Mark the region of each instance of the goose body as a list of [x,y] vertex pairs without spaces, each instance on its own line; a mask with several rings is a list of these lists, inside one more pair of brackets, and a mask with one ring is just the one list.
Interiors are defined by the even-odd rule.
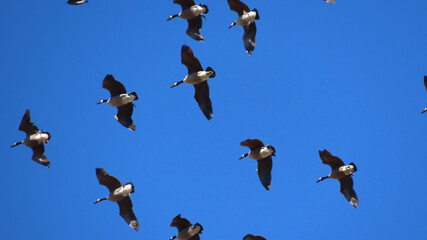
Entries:
[[107,103],[109,105],[113,107],[117,107],[118,110],[116,116],[115,114],[115,119],[121,124],[125,127],[131,130],[135,131],[136,127],[132,119],[134,104],[131,102],[139,99],[136,92],[127,93],[125,86],[120,82],[116,80],[113,75],[107,74],[102,83],[102,87],[110,92],[111,98],[107,99],[100,100],[97,104]]
[[20,131],[24,131],[26,133],[26,137],[23,141],[14,143],[11,147],[15,147],[21,144],[23,144],[28,147],[32,148],[33,152],[32,160],[33,160],[40,164],[48,167],[50,166],[50,162],[44,154],[45,150],[44,147],[44,143],[48,143],[51,137],[50,133],[46,131],[40,131],[36,125],[30,121],[31,116],[30,115],[30,110],[26,110],[26,111],[21,121],[19,128]]
[[335,0],[323,0],[326,2],[333,4],[335,4]]
[[257,171],[260,181],[267,191],[271,188],[271,174],[273,162],[272,161],[272,156],[277,156],[275,155],[276,149],[271,145],[265,146],[261,140],[257,139],[248,139],[240,143],[241,146],[245,146],[250,148],[249,153],[243,154],[239,160],[248,157],[253,160],[257,160],[258,164]]
[[108,174],[104,169],[100,168],[96,168],[96,175],[100,184],[105,186],[109,189],[110,193],[106,198],[97,199],[94,204],[98,203],[104,200],[108,200],[112,202],[117,202],[119,206],[120,210],[120,216],[127,222],[129,226],[138,231],[140,227],[139,223],[133,211],[133,206],[132,202],[130,198],[130,194],[134,192],[134,185],[130,182],[125,183],[127,184],[122,185],[120,181],[116,178]]
[[244,3],[239,0],[228,0],[228,3],[231,10],[236,12],[238,15],[236,22],[232,23],[229,28],[230,28],[236,25],[244,27],[244,33],[242,38],[244,43],[244,46],[248,54],[251,55],[254,50],[256,43],[255,38],[257,30],[256,25],[254,21],[260,19],[257,9],[250,10],[250,8]]
[[207,80],[209,78],[214,78],[216,75],[215,71],[210,67],[208,67],[204,71],[199,60],[195,57],[193,52],[191,48],[186,45],[182,45],[181,52],[181,63],[185,65],[188,69],[188,73],[184,79],[180,81],[173,84],[171,88],[175,87],[182,83],[193,85],[195,89],[195,93],[194,97],[203,113],[209,121],[213,116],[212,103],[209,96],[209,86]]
[[328,178],[340,180],[340,191],[349,202],[356,208],[359,206],[358,198],[356,193],[353,188],[353,181],[352,177],[353,173],[357,171],[357,166],[353,163],[348,164],[350,165],[345,165],[343,161],[339,158],[333,155],[325,149],[324,151],[319,151],[319,155],[321,159],[323,164],[327,164],[331,167],[331,171],[329,175],[324,177],[319,178],[316,183],[324,180]]
[[169,239],[172,240],[176,238],[179,240],[200,240],[199,234],[201,234],[203,230],[203,226],[198,223],[197,223],[193,225],[190,221],[185,218],[182,218],[180,213],[172,221],[170,225],[172,228],[173,226],[178,228],[178,234],[174,236],[173,236]]
[[203,42],[204,39],[200,32],[203,23],[202,21],[202,17],[207,18],[202,14],[207,14],[209,11],[207,5],[199,4],[197,6],[194,0],[175,0],[172,2],[181,5],[182,10],[179,14],[171,15],[167,20],[168,21],[176,17],[179,17],[188,21],[188,27],[186,31],[186,34],[195,40]]

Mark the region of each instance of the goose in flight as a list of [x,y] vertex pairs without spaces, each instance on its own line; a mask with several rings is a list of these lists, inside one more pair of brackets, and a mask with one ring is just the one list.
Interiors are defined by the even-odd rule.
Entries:
[[[424,76],[424,85],[427,91],[427,76]],[[427,112],[427,108],[423,108],[425,109],[420,113],[424,113]]]
[[243,237],[243,240],[267,240],[267,239],[261,236],[255,236],[251,234],[247,234],[247,235]]
[[261,140],[257,139],[248,139],[240,143],[241,146],[245,146],[250,148],[250,152],[242,155],[239,160],[248,157],[253,160],[257,160],[258,164],[257,171],[260,181],[267,191],[271,188],[271,174],[273,162],[272,161],[272,156],[277,156],[275,155],[276,149],[271,145],[265,146]]
[[23,144],[28,147],[32,148],[33,152],[32,160],[33,160],[40,164],[48,167],[50,166],[50,162],[44,154],[45,150],[44,143],[48,143],[51,137],[49,132],[43,130],[40,132],[37,126],[30,121],[30,110],[26,110],[26,111],[20,123],[19,130],[26,133],[26,137],[23,141],[14,143],[11,147],[15,147],[21,144]]
[[134,185],[130,182],[125,183],[127,184],[122,185],[120,181],[116,178],[108,174],[104,169],[100,168],[96,168],[96,175],[100,184],[105,186],[109,189],[110,193],[107,197],[98,199],[94,203],[94,204],[98,203],[104,200],[107,200],[118,203],[120,210],[120,216],[127,222],[129,226],[138,231],[140,227],[139,223],[133,211],[133,207],[132,202],[130,198],[130,193],[134,193]]
[[200,31],[202,27],[202,17],[207,18],[202,14],[207,14],[209,10],[207,6],[202,4],[196,5],[195,0],[175,0],[172,2],[181,5],[182,9],[180,13],[170,16],[167,20],[168,21],[176,17],[179,17],[188,21],[188,27],[186,31],[187,35],[196,40],[203,42],[204,40],[203,36],[201,35]]
[[87,3],[89,1],[81,0],[68,0],[67,4],[72,5],[79,5]]
[[352,161],[349,165],[345,165],[343,161],[339,158],[333,155],[325,149],[324,151],[318,151],[323,164],[328,164],[331,168],[331,173],[327,176],[319,178],[316,183],[328,178],[340,180],[340,191],[351,204],[356,208],[359,206],[358,198],[356,193],[353,188],[353,181],[352,177],[353,173],[357,171],[357,167]]
[[185,218],[182,218],[180,213],[175,217],[174,217],[170,225],[170,227],[177,227],[178,231],[178,234],[169,238],[172,240],[176,238],[178,238],[178,240],[200,240],[199,234],[202,234],[203,228],[199,223],[197,223],[193,225],[190,221]]
[[229,27],[230,28],[236,25],[241,26],[244,28],[243,40],[245,48],[248,54],[251,55],[254,50],[256,44],[255,39],[257,29],[256,26],[255,21],[260,19],[257,9],[250,10],[250,8],[244,3],[239,0],[228,0],[228,3],[231,10],[236,12],[238,15],[237,21],[232,23]]
[[109,105],[113,107],[117,107],[118,111],[116,115],[115,114],[115,119],[124,126],[129,129],[135,131],[136,127],[131,117],[132,117],[133,110],[134,104],[131,102],[138,99],[136,92],[127,93],[125,86],[120,82],[116,80],[113,75],[107,74],[102,83],[102,87],[110,92],[111,97],[108,99],[101,100],[96,104],[101,104],[106,102]]
[[194,55],[193,51],[190,47],[186,45],[182,45],[181,54],[181,63],[185,65],[188,69],[188,73],[186,77],[182,80],[173,84],[171,88],[175,87],[182,83],[186,83],[194,86],[195,90],[195,94],[194,97],[203,113],[209,121],[213,116],[212,103],[209,96],[209,86],[207,80],[209,78],[214,78],[216,75],[215,71],[210,67],[208,67],[204,71],[199,61]]

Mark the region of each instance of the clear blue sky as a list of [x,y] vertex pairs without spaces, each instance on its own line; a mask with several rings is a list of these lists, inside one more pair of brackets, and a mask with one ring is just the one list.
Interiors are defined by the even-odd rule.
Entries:
[[[247,233],[260,234],[270,240],[299,239],[419,239],[425,235],[426,220],[427,116],[419,114],[427,104],[427,95],[422,78],[427,74],[427,2],[422,0],[407,1],[387,0],[337,0],[334,6],[321,0],[299,1],[245,1],[251,7],[259,10],[257,43],[253,56],[247,56],[243,46],[241,27],[227,28],[237,17],[225,1],[204,0],[210,10],[201,30],[206,42],[196,42],[185,34],[187,23],[181,19],[165,20],[182,9],[171,1],[93,0],[82,6],[68,6],[65,1],[37,1],[21,0],[0,2],[0,80],[3,136],[0,140],[0,179],[3,183],[0,201],[0,230],[3,239],[167,239],[178,232],[168,224],[177,213],[204,226],[203,240],[240,239]],[[209,80],[214,116],[211,121],[206,120],[193,98],[194,88],[186,84],[170,90],[170,85],[184,78],[188,71],[180,62],[181,44],[189,44],[205,69],[209,65],[216,71],[217,77]],[[95,200],[108,194],[107,188],[98,184],[95,174],[95,167],[102,167],[123,182],[133,181],[136,191],[131,197],[142,228],[139,232],[132,230],[119,215],[118,205],[107,201],[93,206]],[[117,109],[95,103],[110,95],[101,85],[106,73],[112,74],[131,91],[136,91],[139,97],[133,117],[138,129],[133,133],[113,119]],[[317,150],[327,149],[346,163],[355,162],[358,168],[353,181],[361,205],[354,209],[340,193],[338,180],[329,180],[316,184],[317,179],[328,174],[331,168],[321,163]],[[25,134],[17,130],[26,108],[31,110],[33,122],[53,135],[46,147],[46,155],[53,164],[50,169],[31,161],[32,150],[23,146],[11,149],[10,145],[23,139]],[[237,159],[248,150],[238,144],[248,138],[259,138],[276,148],[272,176],[272,188],[268,193],[258,180],[255,161]]]

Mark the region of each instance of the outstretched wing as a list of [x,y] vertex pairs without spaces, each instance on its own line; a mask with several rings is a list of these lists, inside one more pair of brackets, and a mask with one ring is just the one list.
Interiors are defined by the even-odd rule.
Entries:
[[181,5],[182,9],[183,10],[190,7],[194,5],[196,5],[194,0],[174,0],[173,3]]
[[424,76],[424,84],[427,91],[427,76]]
[[190,74],[194,72],[203,71],[202,65],[201,65],[199,60],[195,57],[193,52],[191,48],[190,47],[186,45],[182,45],[181,54],[181,63],[185,65],[186,66],[188,70],[188,74]]
[[245,48],[248,54],[251,55],[254,50],[256,44],[255,40],[256,32],[257,31],[255,21],[253,22],[247,26],[244,26],[244,30],[243,39]]
[[136,127],[132,119],[133,109],[133,103],[128,103],[128,104],[118,107],[118,111],[115,117],[117,121],[127,128],[128,128],[134,131],[136,130]]
[[333,155],[325,149],[323,151],[319,151],[319,154],[323,164],[326,164],[330,166],[332,170],[333,170],[342,166],[344,166],[344,162],[339,158]]
[[204,82],[194,85],[193,85],[195,89],[195,93],[194,97],[203,113],[209,121],[213,116],[213,114],[212,103],[209,96],[209,86],[207,82],[208,81],[202,81]]
[[349,175],[348,175],[343,178],[339,179],[340,183],[340,191],[351,204],[356,208],[357,208],[359,204],[357,195],[353,188],[353,181],[351,176]]
[[239,16],[243,15],[244,12],[250,12],[250,10],[248,6],[244,3],[239,0],[228,0],[228,3],[231,10],[237,12],[237,13]]
[[33,160],[42,165],[45,166],[49,167],[51,165],[50,162],[44,154],[45,151],[44,146],[43,144],[39,144],[39,145],[32,147],[33,153],[32,160]]
[[116,80],[115,79],[113,75],[109,74],[107,74],[103,81],[102,87],[110,92],[111,96],[111,97],[120,95],[121,94],[126,93],[126,89],[124,85],[120,82]]
[[261,140],[257,139],[248,139],[240,143],[241,146],[245,146],[250,148],[250,150],[252,150],[260,148],[265,146]]
[[266,157],[266,158],[258,160],[258,166],[257,171],[260,181],[267,191],[271,188],[271,174],[273,162],[272,161],[272,157],[270,156]]
[[140,226],[135,214],[134,215],[133,209],[133,205],[131,200],[129,196],[125,197],[121,200],[117,202],[119,206],[120,210],[120,215],[128,224],[131,227],[137,231],[140,229]]
[[122,185],[118,179],[113,176],[109,175],[103,168],[96,168],[96,174],[100,184],[106,186],[109,190],[111,192],[122,186]]
[[20,131],[24,131],[25,132],[27,136],[29,136],[35,133],[39,132],[39,131],[38,127],[31,122],[30,119],[30,111],[31,110],[27,109],[21,121],[19,128]]
[[202,27],[202,19],[201,15],[197,16],[197,17],[187,20],[188,24],[188,27],[186,31],[187,35],[188,35],[192,38],[198,41],[204,41],[203,37],[200,32],[200,31]]
[[183,230],[188,227],[192,226],[192,223],[188,220],[186,218],[182,218],[181,215],[182,214],[178,214],[172,221],[170,225],[172,228],[173,226],[178,228],[178,232],[182,231]]

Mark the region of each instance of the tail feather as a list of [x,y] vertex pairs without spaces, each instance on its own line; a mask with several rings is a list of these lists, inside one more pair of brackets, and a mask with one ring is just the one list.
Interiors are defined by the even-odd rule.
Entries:
[[208,6],[203,4],[200,4],[200,6],[206,9],[205,13],[207,14],[209,11]]
[[138,100],[139,99],[136,93],[137,92],[132,92],[128,94],[135,96],[135,99],[133,100]]
[[258,20],[260,19],[260,17],[257,9],[255,8],[254,7],[253,11],[256,12],[256,16],[255,19]]
[[215,71],[210,67],[208,67],[207,66],[206,71],[212,71],[213,73],[210,77],[210,78],[214,78],[216,75]]

